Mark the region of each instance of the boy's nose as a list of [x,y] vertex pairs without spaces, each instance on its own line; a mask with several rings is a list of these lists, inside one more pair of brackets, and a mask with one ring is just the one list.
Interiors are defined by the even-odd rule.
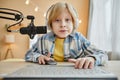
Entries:
[[66,27],[66,25],[65,21],[61,21],[61,27]]

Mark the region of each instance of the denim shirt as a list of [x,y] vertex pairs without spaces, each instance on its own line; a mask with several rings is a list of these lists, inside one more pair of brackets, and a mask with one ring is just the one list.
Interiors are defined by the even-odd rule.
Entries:
[[[95,65],[104,65],[107,60],[108,60],[108,56],[107,56],[106,52],[103,51],[98,49],[89,42],[81,33],[77,32],[73,33],[66,37],[64,41],[64,47],[63,45],[64,49],[63,47],[64,51],[64,61],[68,61],[66,60],[70,58],[74,58],[76,59],[82,57],[80,58],[85,57],[91,57],[95,58]],[[55,38],[56,38],[54,34],[51,32],[49,33],[48,33],[44,35],[41,37],[39,37],[37,41],[30,50],[28,50],[25,56],[25,60],[27,61],[38,62],[38,60],[37,60],[39,56],[43,55],[47,55],[49,52],[51,55],[51,57],[53,57],[55,45]]]

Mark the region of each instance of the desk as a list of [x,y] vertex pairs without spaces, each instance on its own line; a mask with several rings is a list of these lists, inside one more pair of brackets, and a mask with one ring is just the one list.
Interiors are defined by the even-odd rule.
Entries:
[[116,61],[117,60],[111,60],[113,61],[108,61],[107,65],[105,66],[106,70],[107,70],[113,73],[118,76],[118,80],[120,80],[120,60]]
[[[17,70],[29,65],[33,64],[34,63],[26,62],[23,60],[16,60],[18,61],[10,60],[3,60],[5,61],[1,61],[0,64],[0,74],[1,80],[2,80],[2,76],[4,76]],[[118,76],[118,79],[120,80],[120,68],[119,70],[120,65],[120,61],[107,61],[109,62],[105,65],[105,69],[113,73]],[[74,65],[71,63],[67,63],[67,64],[63,62],[64,63],[59,63],[56,65]]]

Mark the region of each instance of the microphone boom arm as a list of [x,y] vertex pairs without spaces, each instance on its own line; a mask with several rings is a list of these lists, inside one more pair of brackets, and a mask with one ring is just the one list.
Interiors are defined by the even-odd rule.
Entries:
[[[0,16],[0,18],[5,19],[16,21],[18,21],[18,22],[13,24],[8,27],[7,26],[7,31],[10,32],[15,32],[20,30],[9,30],[9,28],[21,23],[23,20],[23,14],[19,11],[11,9],[5,8],[0,8],[0,14],[2,14],[6,15],[4,14],[9,15],[12,17]],[[9,12],[8,13],[8,11],[9,11]],[[13,12],[14,12],[14,13],[13,14]]]
[[0,18],[5,19],[16,21],[19,21],[17,23],[13,24],[8,27],[7,26],[7,31],[10,32],[16,32],[20,31],[21,34],[28,34],[31,39],[33,39],[35,34],[42,34],[47,33],[47,27],[46,26],[42,26],[36,27],[34,24],[34,16],[29,16],[31,15],[27,16],[27,19],[30,19],[31,21],[29,25],[27,26],[29,27],[21,28],[18,30],[9,30],[9,28],[21,23],[23,20],[23,14],[19,11],[11,9],[5,8],[0,8],[0,14],[8,15],[13,16],[15,17],[12,17],[0,16]]

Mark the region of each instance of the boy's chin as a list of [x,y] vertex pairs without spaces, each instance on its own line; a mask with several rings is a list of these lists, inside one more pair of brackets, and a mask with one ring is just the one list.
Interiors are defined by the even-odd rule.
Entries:
[[59,37],[57,38],[65,38],[70,34],[60,34],[55,36]]
[[59,38],[63,39],[67,37],[68,36],[57,36],[57,38]]

